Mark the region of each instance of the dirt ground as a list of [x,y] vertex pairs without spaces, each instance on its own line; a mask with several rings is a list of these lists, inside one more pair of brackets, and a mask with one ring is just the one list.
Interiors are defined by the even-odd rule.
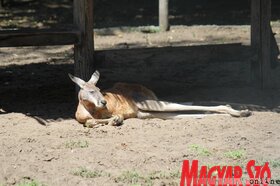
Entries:
[[[280,104],[280,89],[262,90],[250,87],[222,87],[208,88],[196,87],[191,89],[183,84],[177,90],[171,91],[165,86],[166,92],[157,92],[162,100],[179,101],[218,102],[228,103],[238,109],[249,108],[253,112],[252,116],[245,118],[238,118],[223,116],[208,117],[200,119],[163,120],[157,119],[144,120],[136,119],[127,119],[120,127],[104,126],[92,129],[85,128],[74,120],[74,116],[76,104],[74,86],[66,74],[73,71],[73,46],[51,46],[46,47],[0,48],[0,185],[47,185],[51,186],[74,185],[179,185],[183,160],[199,160],[199,165],[205,165],[209,167],[216,165],[240,165],[243,169],[244,179],[249,179],[245,169],[248,160],[256,160],[259,166],[269,161],[273,180],[280,180]],[[154,26],[138,27],[119,27],[95,30],[95,46],[96,50],[146,47],[181,46],[203,44],[216,44],[238,42],[249,44],[249,26],[221,26],[209,25],[207,26],[172,26],[170,32],[160,34]],[[272,23],[276,38],[279,45],[280,33],[279,20]],[[98,86],[105,88],[109,85],[105,82],[101,82]],[[43,26],[36,22],[34,27]],[[52,16],[47,23],[52,24]]]
[[[0,136],[1,140],[0,157],[1,166],[0,171],[0,183],[4,185],[17,185],[28,182],[49,185],[178,185],[180,181],[182,161],[198,159],[200,165],[238,165],[246,168],[247,161],[253,159],[262,165],[267,160],[270,164],[273,179],[280,179],[280,125],[279,104],[280,106],[279,90],[267,91],[245,87],[236,88],[199,88],[178,92],[174,91],[171,95],[160,94],[162,99],[178,101],[189,101],[194,99],[198,101],[220,101],[228,103],[239,103],[253,110],[253,115],[247,118],[237,118],[221,116],[198,119],[167,120],[153,119],[149,120],[131,119],[126,120],[123,125],[118,127],[106,126],[93,129],[84,128],[73,119],[76,104],[73,85],[66,74],[73,71],[73,55],[72,46],[49,47],[4,48],[0,50],[1,59],[0,78],[1,85],[0,116]],[[208,42],[217,42],[214,37],[223,38],[222,42],[241,41],[245,43],[249,40],[249,28],[245,26],[226,26],[222,27],[212,26],[194,26],[192,27],[173,27],[171,31],[167,33],[148,34],[136,31],[128,33],[119,29],[112,29],[115,34],[106,35],[104,30],[96,30],[96,49],[103,49],[123,47],[124,41],[129,48],[131,38],[138,38],[141,46],[147,46],[151,43],[157,46],[173,44],[165,38],[171,37],[176,39],[183,35],[182,41],[188,41],[192,32],[196,32],[198,39],[193,38],[193,44]],[[247,172],[244,168],[244,178],[248,178]],[[207,37],[212,35],[212,41]],[[144,39],[150,37],[150,42]],[[185,35],[181,32],[190,33]]]

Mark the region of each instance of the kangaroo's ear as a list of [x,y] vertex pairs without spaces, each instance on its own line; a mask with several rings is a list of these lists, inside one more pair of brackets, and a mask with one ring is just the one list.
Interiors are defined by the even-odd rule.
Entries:
[[85,86],[85,81],[77,77],[76,77],[69,73],[68,75],[71,80],[75,83],[81,88],[83,88],[84,84]]
[[89,79],[88,83],[93,83],[95,86],[98,81],[100,76],[100,75],[99,71],[96,70],[92,75],[90,81]]

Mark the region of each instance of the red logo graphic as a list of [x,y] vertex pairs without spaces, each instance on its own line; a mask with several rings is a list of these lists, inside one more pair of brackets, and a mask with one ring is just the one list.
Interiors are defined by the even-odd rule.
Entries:
[[193,160],[191,166],[189,160],[185,160],[183,163],[182,170],[180,186],[217,186],[215,185],[222,186],[266,186],[270,184],[279,184],[280,180],[271,180],[271,171],[269,167],[269,163],[267,162],[262,166],[255,165],[255,160],[250,160],[247,164],[246,169],[248,177],[243,185],[243,172],[241,166],[214,166],[209,168],[206,166],[201,166],[199,171],[198,160]]

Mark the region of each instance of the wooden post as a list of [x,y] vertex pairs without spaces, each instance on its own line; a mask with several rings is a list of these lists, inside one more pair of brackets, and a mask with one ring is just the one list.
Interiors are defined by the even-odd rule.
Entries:
[[169,26],[169,18],[168,20],[169,12],[169,0],[159,0],[159,23],[160,31],[168,31],[170,27]]
[[255,57],[252,62],[251,70],[252,76],[252,80],[254,84],[259,84],[258,86],[262,85],[258,83],[262,82],[261,81],[261,68],[260,64],[261,42],[261,22],[260,18],[261,8],[261,0],[251,0],[251,46],[255,55]]
[[271,19],[271,0],[261,0],[261,25],[262,29],[261,36],[261,47],[262,59],[261,57],[262,65],[262,87],[265,88],[272,88],[272,79],[271,56],[271,36],[272,38],[271,31],[271,27],[270,23]]
[[271,73],[271,27],[270,23],[271,17],[271,0],[251,0],[251,45],[254,51],[257,59],[253,62],[252,67],[253,81],[257,82],[263,88],[272,88]]
[[73,2],[74,20],[74,24],[80,32],[81,34],[81,39],[79,44],[75,44],[74,47],[74,58],[75,62],[74,66],[75,70],[75,75],[85,80],[89,80],[94,70],[94,51],[93,28],[93,0],[74,0]]
[[3,0],[0,0],[0,11],[2,9],[4,5],[2,4],[4,4]]

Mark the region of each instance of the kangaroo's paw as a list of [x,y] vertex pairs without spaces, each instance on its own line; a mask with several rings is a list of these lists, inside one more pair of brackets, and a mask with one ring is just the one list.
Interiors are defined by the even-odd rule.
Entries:
[[108,124],[108,121],[102,121],[104,120],[101,121],[91,119],[87,120],[84,124],[84,127],[91,128],[97,127],[98,126],[102,126]]
[[251,115],[251,112],[248,110],[241,110],[241,111],[233,109],[230,105],[220,105],[222,106],[218,106],[216,111],[222,113],[230,114],[231,116],[236,117],[247,117]]
[[240,117],[247,117],[253,114],[252,113],[252,112],[246,109],[247,110],[241,110],[240,113]]
[[108,124],[114,126],[118,126],[122,124],[124,119],[122,116],[116,115],[112,117]]
[[88,120],[84,123],[84,127],[91,128],[92,128],[96,125],[94,121],[92,120]]
[[246,110],[248,109],[239,111],[232,109],[228,112],[231,116],[238,117],[247,117],[251,115],[252,113],[248,110]]

